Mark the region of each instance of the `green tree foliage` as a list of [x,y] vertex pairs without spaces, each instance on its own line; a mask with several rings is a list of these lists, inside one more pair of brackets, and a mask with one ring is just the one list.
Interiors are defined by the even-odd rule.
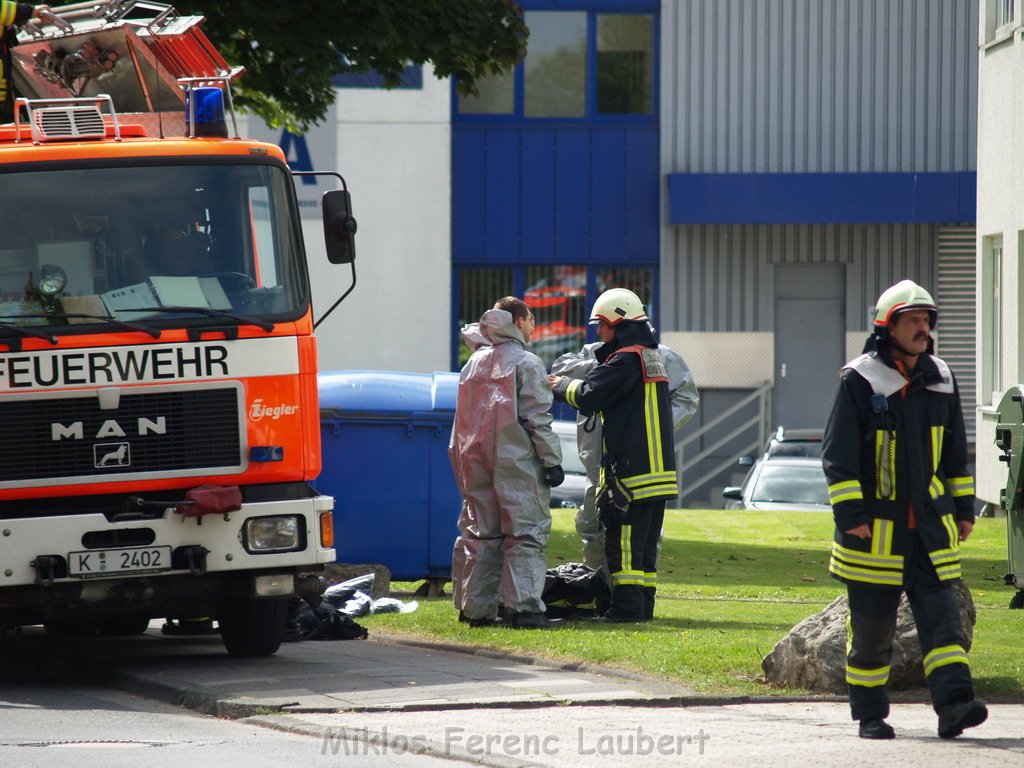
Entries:
[[438,77],[456,76],[460,93],[475,93],[475,80],[510,69],[525,53],[527,33],[521,8],[511,0],[308,0],[304,2],[283,2],[277,0],[183,0],[174,4],[180,13],[206,16],[204,31],[230,64],[245,66],[246,72],[238,82],[236,102],[271,124],[300,131],[322,119],[335,96],[330,81],[337,73],[378,71],[388,86],[397,85],[407,64],[431,62]]

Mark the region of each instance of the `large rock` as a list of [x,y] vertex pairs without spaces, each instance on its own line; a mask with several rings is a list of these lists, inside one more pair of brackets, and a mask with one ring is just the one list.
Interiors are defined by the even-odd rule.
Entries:
[[[821,612],[810,617],[794,627],[761,662],[768,683],[803,688],[818,692],[845,693],[847,689],[845,680],[847,600],[845,596],[837,599]],[[889,685],[893,689],[922,687],[926,685],[916,627],[905,594],[901,599],[898,612]],[[956,581],[955,588],[961,620],[967,640],[968,651],[972,642],[976,612],[970,592],[962,581]]]

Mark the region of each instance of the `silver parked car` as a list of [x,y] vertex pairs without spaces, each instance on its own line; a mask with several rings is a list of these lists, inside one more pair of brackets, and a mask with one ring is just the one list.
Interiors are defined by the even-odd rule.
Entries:
[[727,508],[761,510],[765,511],[796,510],[831,512],[827,483],[820,458],[781,457],[763,457],[756,461],[741,486],[725,488],[723,492]]
[[560,440],[562,453],[562,467],[565,473],[565,481],[559,486],[551,489],[551,499],[550,506],[555,507],[576,507],[581,506],[583,502],[586,477],[586,471],[579,458],[577,444],[577,425],[575,421],[561,420],[554,420],[551,426]]

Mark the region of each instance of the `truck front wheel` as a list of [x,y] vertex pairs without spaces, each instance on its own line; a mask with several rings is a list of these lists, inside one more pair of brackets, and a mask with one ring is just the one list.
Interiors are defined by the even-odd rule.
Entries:
[[224,645],[230,655],[244,657],[271,655],[278,650],[284,634],[289,597],[265,598],[232,599],[221,602],[217,608],[217,619]]

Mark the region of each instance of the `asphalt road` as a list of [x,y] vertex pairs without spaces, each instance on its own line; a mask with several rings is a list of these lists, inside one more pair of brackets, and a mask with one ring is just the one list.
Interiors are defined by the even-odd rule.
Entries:
[[[989,721],[952,742],[936,738],[936,719],[920,691],[893,706],[894,742],[868,742],[858,738],[845,701],[837,698],[751,701],[706,698],[667,682],[584,666],[402,642],[377,636],[364,640],[288,643],[273,657],[252,660],[227,657],[217,637],[166,638],[155,628],[133,638],[53,641],[34,628],[0,642],[0,670],[5,680],[0,765],[53,765],[57,749],[81,765],[162,765],[163,756],[216,760],[218,768],[290,765],[445,765],[436,759],[507,768],[521,766],[766,766],[808,765],[919,768],[1024,766],[1024,703],[993,704]],[[232,721],[190,714],[177,705]]]

